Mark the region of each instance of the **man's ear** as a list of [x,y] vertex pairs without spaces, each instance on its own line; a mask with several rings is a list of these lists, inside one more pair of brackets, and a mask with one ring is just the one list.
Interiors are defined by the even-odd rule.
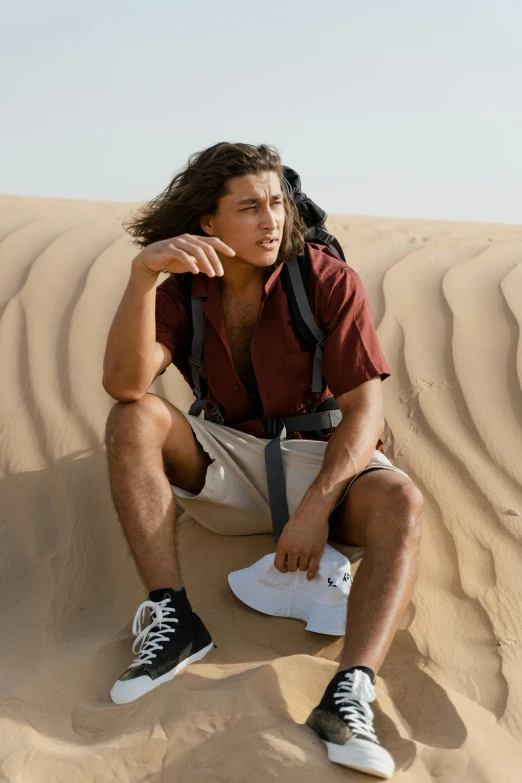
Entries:
[[206,234],[210,236],[214,236],[212,221],[212,215],[204,215],[200,220],[200,227]]

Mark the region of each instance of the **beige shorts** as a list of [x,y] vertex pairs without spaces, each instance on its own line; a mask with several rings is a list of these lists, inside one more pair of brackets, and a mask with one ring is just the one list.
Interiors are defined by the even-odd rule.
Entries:
[[[248,535],[272,532],[272,526],[268,494],[264,455],[265,446],[271,440],[256,437],[225,426],[182,412],[189,422],[199,443],[214,461],[208,466],[205,484],[200,493],[194,494],[173,485],[172,490],[178,505],[203,526],[214,532],[225,535]],[[282,459],[286,481],[288,509],[290,516],[296,511],[309,488],[318,476],[323,463],[327,441],[299,440],[281,440]],[[382,452],[374,450],[371,460],[366,467],[351,479],[337,505],[343,501],[351,485],[359,475],[369,470],[381,468],[397,471],[409,478],[405,472],[394,466]]]

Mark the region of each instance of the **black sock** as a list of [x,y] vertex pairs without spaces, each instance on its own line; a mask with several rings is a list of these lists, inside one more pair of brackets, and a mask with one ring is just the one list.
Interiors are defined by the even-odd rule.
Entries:
[[169,596],[171,604],[176,610],[176,615],[181,619],[191,618],[192,612],[192,608],[188,599],[184,586],[181,590],[175,590],[171,588],[165,588],[154,590],[149,593],[148,600],[158,602]]

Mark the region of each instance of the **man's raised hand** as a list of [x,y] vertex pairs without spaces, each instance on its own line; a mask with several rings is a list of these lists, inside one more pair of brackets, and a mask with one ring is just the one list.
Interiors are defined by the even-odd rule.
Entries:
[[161,272],[181,273],[190,272],[197,274],[202,271],[210,277],[223,275],[223,268],[216,251],[228,256],[234,256],[236,252],[217,237],[205,237],[188,234],[183,234],[178,236],[152,243],[143,249],[133,261],[133,265],[141,267],[153,275],[157,275]]

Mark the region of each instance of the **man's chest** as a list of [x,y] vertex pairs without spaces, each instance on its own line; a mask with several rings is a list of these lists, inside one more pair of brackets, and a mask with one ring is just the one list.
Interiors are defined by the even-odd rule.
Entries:
[[252,363],[250,347],[251,342],[259,316],[260,301],[248,302],[238,300],[228,301],[223,300],[223,309],[225,322],[233,364],[239,379],[247,391],[254,394],[258,393],[258,389],[254,369]]

